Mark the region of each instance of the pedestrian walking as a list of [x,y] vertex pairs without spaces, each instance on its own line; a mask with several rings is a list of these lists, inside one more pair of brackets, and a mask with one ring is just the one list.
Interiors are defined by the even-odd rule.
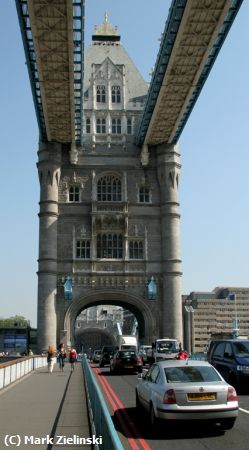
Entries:
[[71,364],[71,370],[72,372],[75,368],[75,364],[77,360],[77,354],[76,350],[72,347],[69,354],[69,360]]
[[48,372],[52,374],[55,362],[56,362],[56,350],[54,346],[49,346],[48,349],[47,356],[48,368]]
[[57,359],[59,364],[60,371],[63,371],[64,369],[64,360],[66,356],[65,347],[64,349],[64,344],[62,343],[60,343],[57,355]]

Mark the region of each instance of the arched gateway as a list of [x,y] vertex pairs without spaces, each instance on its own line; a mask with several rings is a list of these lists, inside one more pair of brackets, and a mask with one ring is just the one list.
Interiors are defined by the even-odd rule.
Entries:
[[91,292],[87,295],[70,304],[65,314],[63,322],[64,324],[64,328],[61,333],[61,339],[65,342],[67,346],[74,344],[74,329],[75,321],[80,311],[89,307],[97,305],[111,304],[121,306],[130,311],[135,315],[138,323],[138,328],[139,338],[142,343],[145,339],[145,337],[150,341],[157,332],[157,321],[150,307],[140,298],[118,290],[114,292],[106,290],[107,291],[95,292]]
[[[179,246],[179,207],[178,194],[180,171],[180,157],[178,146],[162,144],[143,149],[141,162],[141,149],[136,145],[135,138],[146,100],[148,85],[142,78],[121,44],[117,30],[109,24],[106,17],[104,23],[95,30],[91,45],[85,54],[85,65],[82,103],[77,97],[79,113],[83,107],[84,126],[83,147],[73,148],[66,144],[41,142],[38,153],[38,168],[40,184],[40,222],[38,288],[38,345],[40,351],[44,351],[48,345],[57,344],[63,339],[68,346],[73,342],[72,328],[76,317],[82,309],[98,304],[117,304],[134,312],[138,321],[140,337],[146,344],[155,338],[165,336],[177,338],[182,342],[181,265]],[[63,286],[67,276],[73,280],[73,294],[71,300],[65,300]],[[148,293],[147,286],[152,276],[157,290],[152,296]]]

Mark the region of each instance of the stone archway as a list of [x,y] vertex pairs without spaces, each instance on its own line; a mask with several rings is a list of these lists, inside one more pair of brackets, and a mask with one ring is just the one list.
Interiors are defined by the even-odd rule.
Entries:
[[101,350],[104,345],[115,345],[116,341],[115,336],[108,331],[102,328],[92,327],[88,328],[75,330],[74,339],[75,337],[75,347],[78,352],[83,351],[88,354],[91,348],[91,353],[95,350]]
[[142,298],[123,291],[116,291],[104,290],[102,291],[97,291],[91,292],[74,300],[69,306],[65,314],[64,321],[65,342],[67,346],[74,345],[74,324],[79,313],[83,310],[90,307],[98,305],[103,305],[107,304],[120,306],[131,311],[136,317],[138,324],[139,339],[141,343],[150,343],[153,339],[156,328],[156,320],[151,311],[149,304],[146,304]]

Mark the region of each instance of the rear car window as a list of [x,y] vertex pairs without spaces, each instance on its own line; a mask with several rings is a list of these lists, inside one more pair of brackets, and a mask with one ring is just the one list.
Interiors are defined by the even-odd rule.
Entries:
[[167,382],[171,383],[202,382],[211,382],[222,381],[221,377],[218,374],[213,367],[203,366],[204,367],[198,366],[199,367],[187,366],[182,367],[169,367],[164,369],[167,381]]
[[112,352],[117,348],[114,346],[105,346],[104,348],[103,346],[102,352]]
[[119,357],[123,357],[136,356],[136,353],[133,351],[120,351],[118,354]]

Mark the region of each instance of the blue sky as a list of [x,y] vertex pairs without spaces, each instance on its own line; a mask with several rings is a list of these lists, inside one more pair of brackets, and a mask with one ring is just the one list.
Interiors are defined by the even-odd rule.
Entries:
[[[249,209],[248,205],[249,183],[248,169],[249,165],[249,91],[248,87],[249,71],[248,45],[249,39],[249,2],[244,0],[243,4],[179,141],[182,158],[180,195],[181,209],[181,253],[183,264],[182,293],[188,293],[194,290],[211,290],[217,286],[249,286],[249,252],[248,235]],[[36,326],[38,234],[38,216],[39,188],[36,168],[38,139],[38,130],[14,0],[1,0],[0,5],[0,52],[1,56],[0,89],[1,158],[0,179],[2,196],[0,229],[1,243],[1,296],[0,317],[20,314],[31,320],[32,325]],[[94,25],[102,23],[105,10],[109,11],[109,21],[119,29],[123,45],[146,81],[150,81],[150,73],[155,61],[159,46],[158,38],[163,30],[171,1],[167,0],[132,0],[86,0],[86,26],[85,47],[89,46]]]

